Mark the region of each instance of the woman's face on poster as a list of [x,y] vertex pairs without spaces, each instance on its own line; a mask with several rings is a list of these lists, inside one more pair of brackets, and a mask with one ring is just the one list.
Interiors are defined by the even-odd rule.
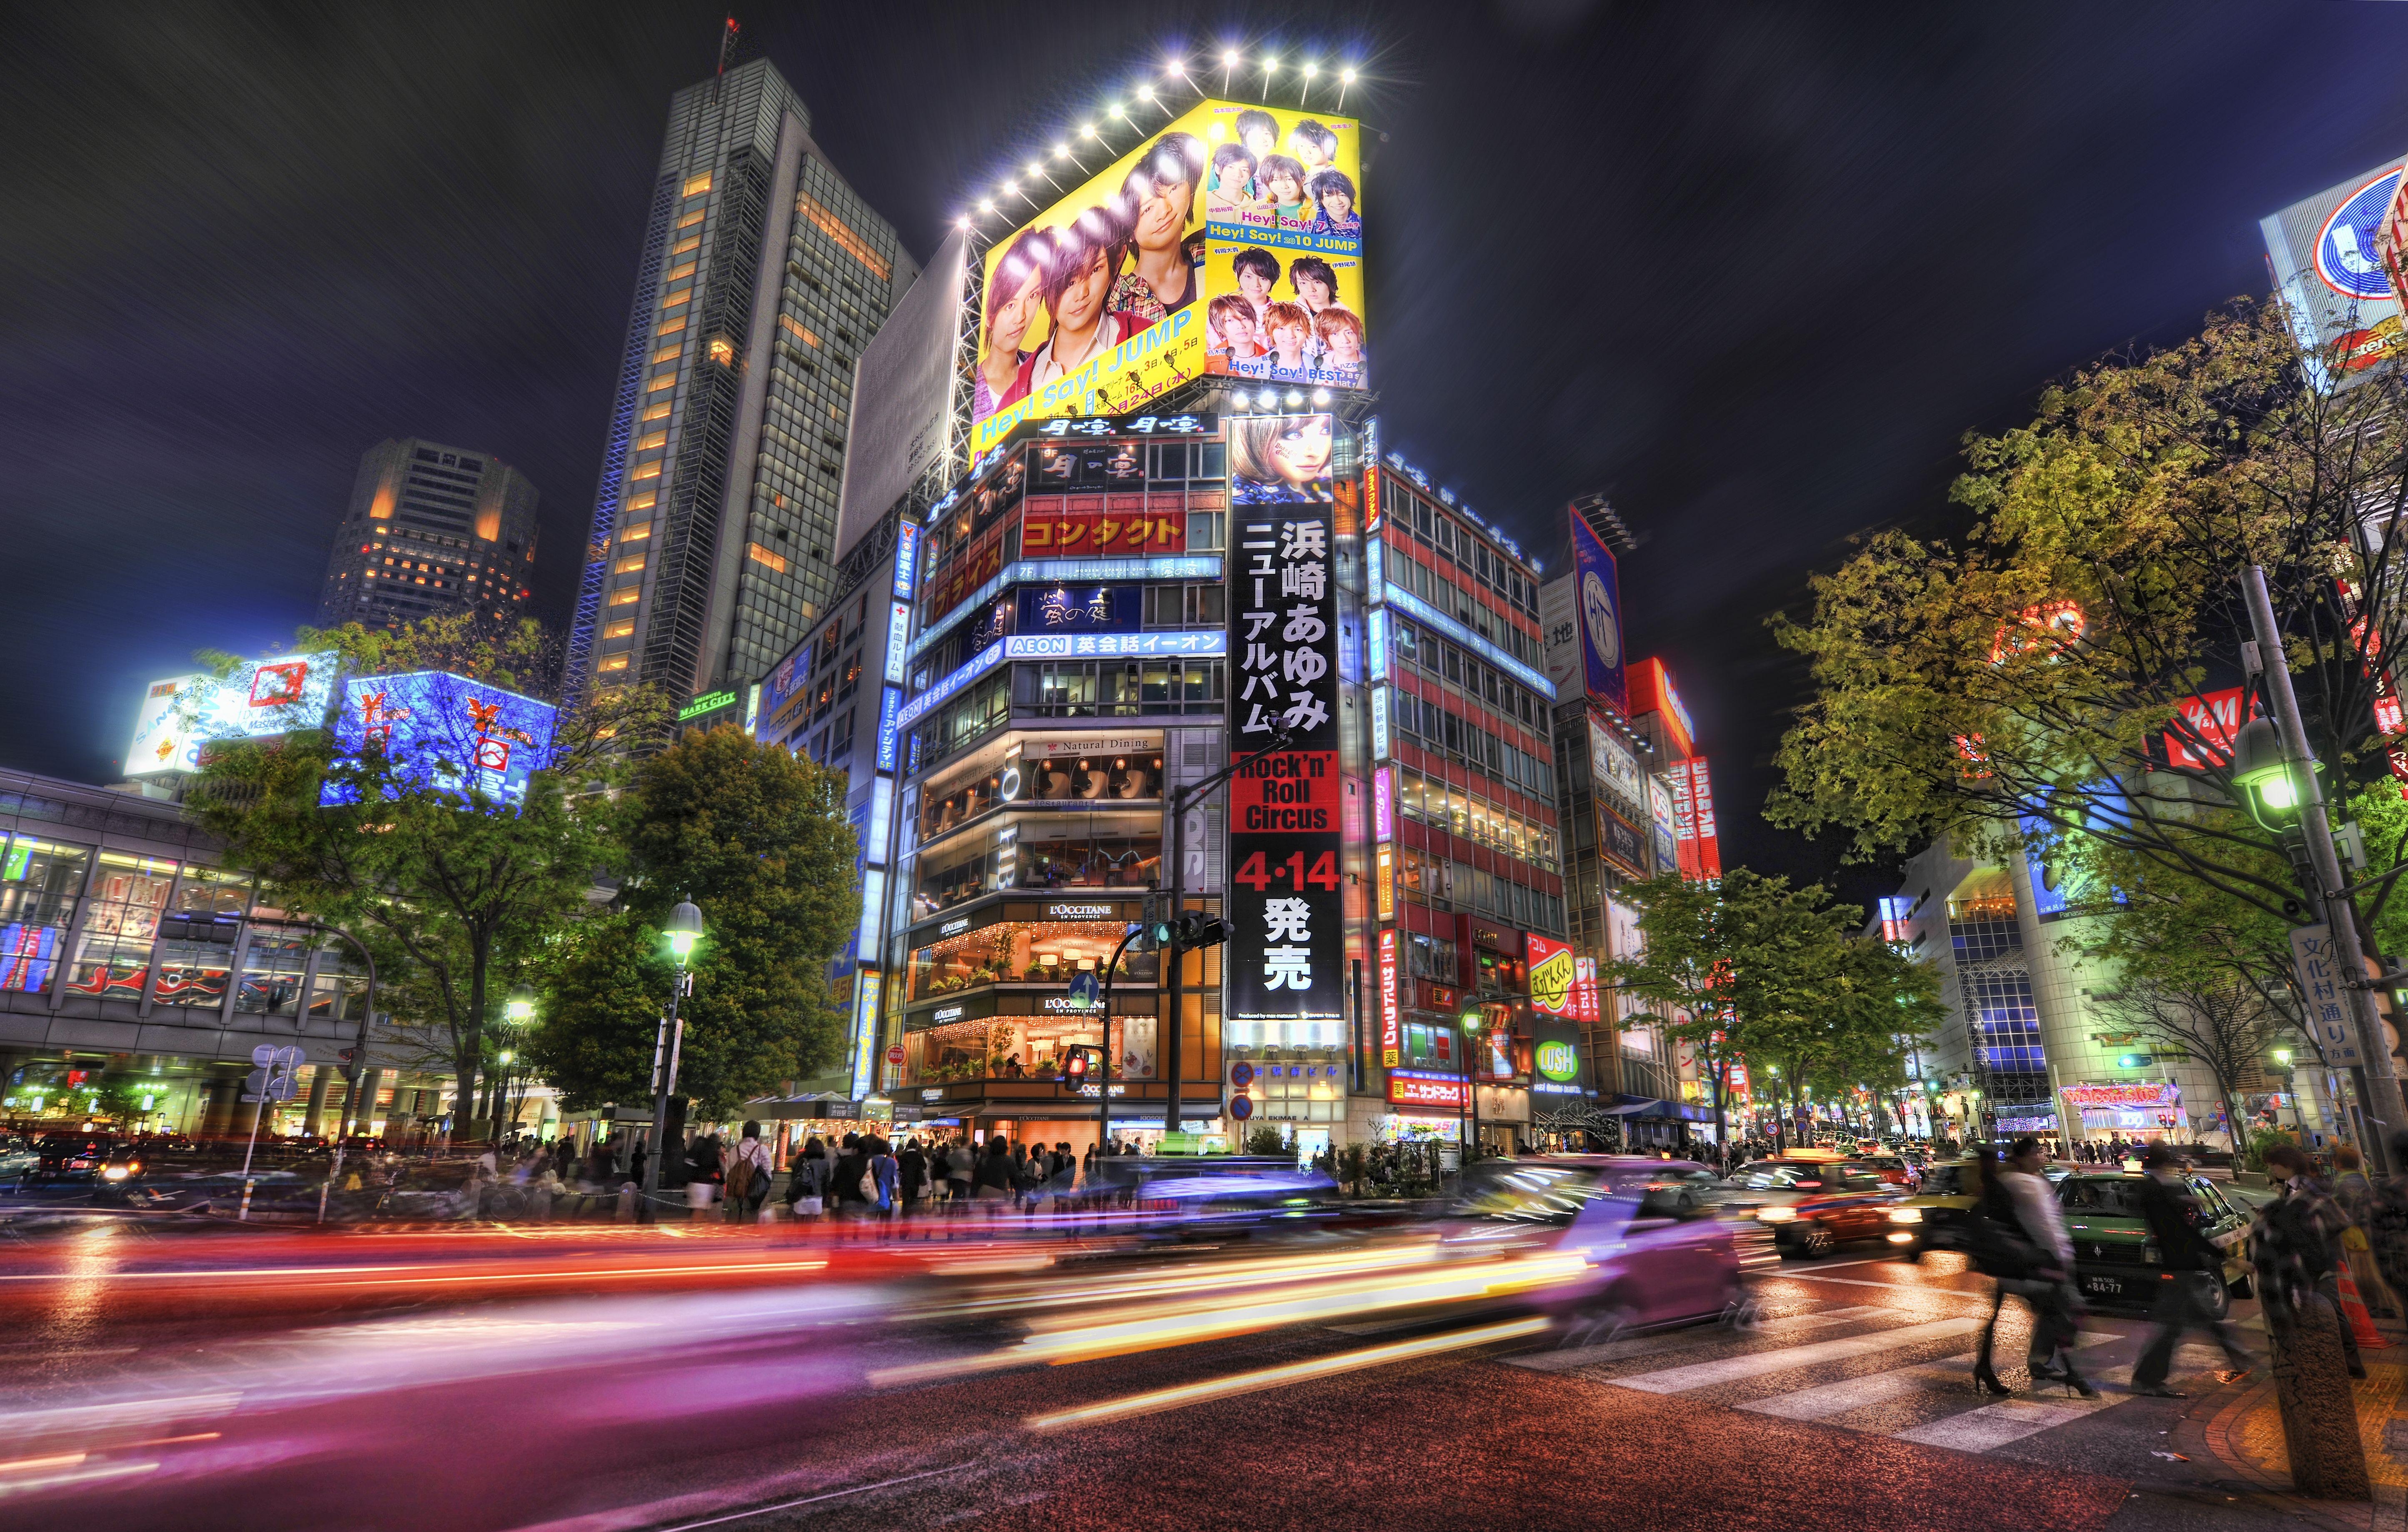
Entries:
[[1039,275],[1032,270],[1014,293],[1010,294],[996,311],[991,329],[991,351],[1017,351],[1039,305]]
[[1179,243],[1188,219],[1193,194],[1192,184],[1183,179],[1167,183],[1155,182],[1153,191],[1143,198],[1137,212],[1135,240],[1139,248],[1154,251],[1168,249]]
[[1092,327],[1102,306],[1111,281],[1106,251],[1099,248],[1089,251],[1083,261],[1079,274],[1062,293],[1054,318],[1057,329],[1080,332]]
[[1299,486],[1316,482],[1327,470],[1333,445],[1329,417],[1312,416],[1295,421],[1282,430],[1272,446],[1273,465],[1286,482]]

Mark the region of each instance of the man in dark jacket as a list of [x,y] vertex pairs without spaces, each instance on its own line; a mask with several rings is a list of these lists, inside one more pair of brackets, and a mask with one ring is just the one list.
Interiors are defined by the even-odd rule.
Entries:
[[2133,1369],[2132,1392],[2157,1397],[2182,1397],[2166,1384],[2174,1352],[2186,1331],[2195,1326],[2207,1329],[2225,1353],[2229,1369],[2217,1375],[2220,1382],[2235,1382],[2246,1374],[2251,1362],[2229,1318],[2216,1319],[2209,1309],[2214,1284],[2222,1282],[2222,1253],[2200,1230],[2200,1210],[2179,1172],[2172,1151],[2163,1144],[2152,1144],[2144,1153],[2139,1200],[2143,1216],[2170,1278],[2161,1281],[2154,1318],[2159,1326]]

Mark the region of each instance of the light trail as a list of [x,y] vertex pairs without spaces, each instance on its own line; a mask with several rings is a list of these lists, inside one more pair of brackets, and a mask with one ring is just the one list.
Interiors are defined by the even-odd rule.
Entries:
[[1551,1322],[1538,1316],[1355,1351],[1137,1395],[1024,1419],[1025,1428],[1040,1433],[1065,1430],[1212,1401],[1351,1371],[1531,1335],[1545,1330]]

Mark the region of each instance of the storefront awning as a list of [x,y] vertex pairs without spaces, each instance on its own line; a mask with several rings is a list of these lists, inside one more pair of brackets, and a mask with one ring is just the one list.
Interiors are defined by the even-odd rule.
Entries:
[[1658,1118],[1698,1122],[1712,1121],[1712,1112],[1706,1109],[1657,1098],[1618,1096],[1616,1105],[1605,1106],[1598,1109],[1604,1115],[1644,1118]]
[[863,1103],[836,1093],[811,1093],[794,1096],[767,1096],[746,1100],[746,1116],[781,1120],[822,1119],[858,1120],[865,1115]]

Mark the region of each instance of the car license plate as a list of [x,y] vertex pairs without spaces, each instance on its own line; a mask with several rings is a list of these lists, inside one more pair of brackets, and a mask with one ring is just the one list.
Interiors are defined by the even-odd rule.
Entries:
[[2095,1294],[2113,1295],[2120,1293],[2123,1284],[2115,1278],[2100,1276],[2090,1276],[2083,1279],[2082,1285],[2084,1291]]

